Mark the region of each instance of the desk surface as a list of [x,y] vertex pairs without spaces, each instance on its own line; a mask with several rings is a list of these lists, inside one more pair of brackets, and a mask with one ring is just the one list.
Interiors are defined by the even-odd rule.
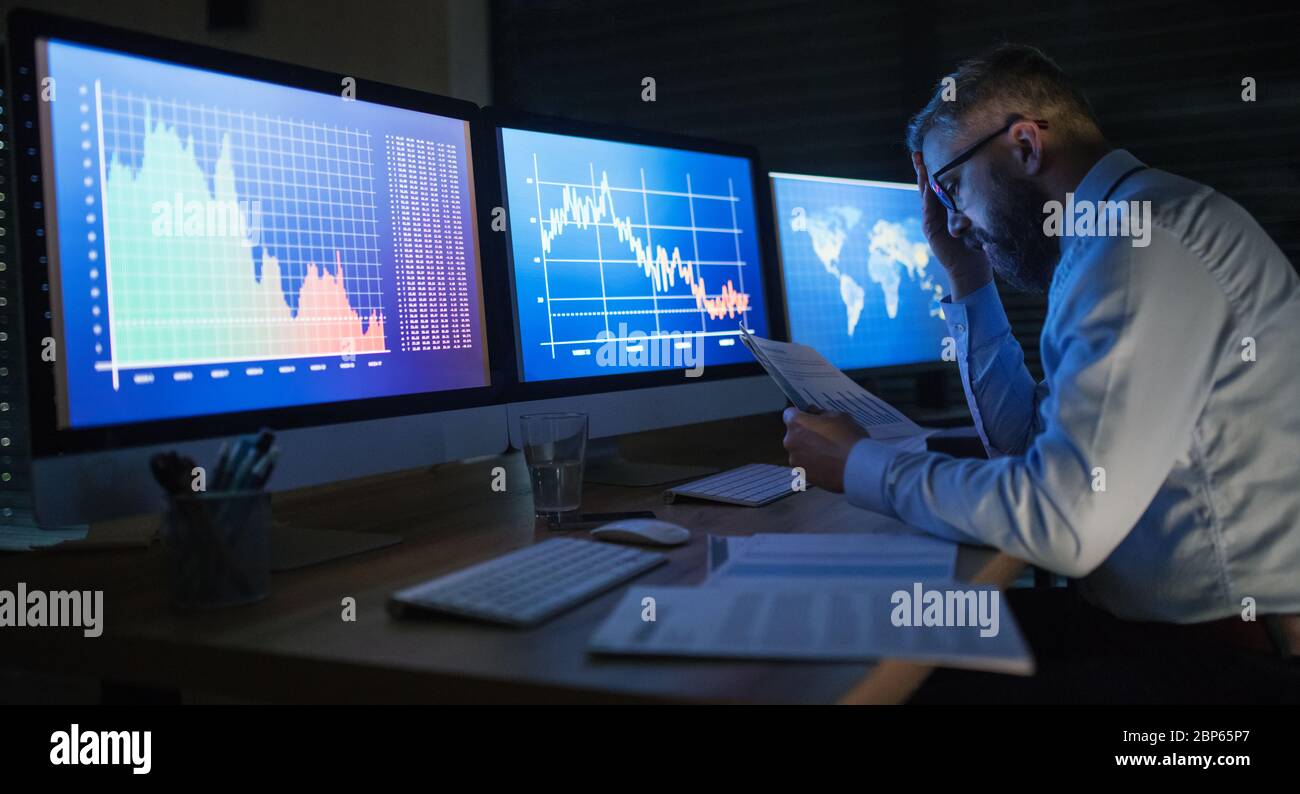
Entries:
[[[558,534],[534,527],[527,472],[520,453],[510,454],[293,492],[275,497],[276,516],[297,526],[387,532],[405,537],[397,546],[273,576],[271,596],[260,604],[196,614],[175,613],[167,605],[165,548],[68,553],[30,553],[0,557],[0,588],[13,589],[20,580],[32,589],[104,589],[104,636],[84,639],[79,629],[6,629],[8,663],[31,669],[267,701],[340,702],[674,700],[793,702],[896,702],[905,700],[931,670],[927,665],[888,660],[877,663],[787,663],[603,658],[587,655],[585,642],[622,594],[620,587],[532,630],[516,630],[451,619],[394,620],[384,608],[390,591]],[[661,489],[588,485],[582,509],[595,512],[647,509],[695,531],[688,545],[667,551],[670,562],[636,580],[648,584],[698,584],[706,576],[706,535],[764,532],[843,532],[898,527],[897,522],[856,509],[839,496],[815,488],[757,509],[694,502],[662,503]],[[762,416],[631,436],[622,442],[630,459],[733,466],[749,462],[784,463],[779,416]],[[959,577],[1005,586],[1019,574],[1022,563],[990,550],[963,547],[958,560]],[[343,598],[356,598],[356,622],[341,621]],[[492,491],[493,468],[505,468],[507,491]]]

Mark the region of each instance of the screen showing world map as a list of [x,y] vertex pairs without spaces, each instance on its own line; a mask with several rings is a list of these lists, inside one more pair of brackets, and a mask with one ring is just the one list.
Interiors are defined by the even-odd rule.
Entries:
[[916,185],[772,173],[775,215],[792,340],[815,348],[843,371],[940,361],[947,332],[941,301],[950,290],[943,270],[929,249],[921,229],[921,208]]

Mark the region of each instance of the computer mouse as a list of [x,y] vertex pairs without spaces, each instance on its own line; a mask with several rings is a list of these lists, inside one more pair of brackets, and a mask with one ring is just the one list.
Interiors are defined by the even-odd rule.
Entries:
[[591,535],[597,539],[610,542],[662,546],[676,546],[686,543],[691,537],[690,530],[671,523],[654,519],[627,519],[609,523],[591,530]]

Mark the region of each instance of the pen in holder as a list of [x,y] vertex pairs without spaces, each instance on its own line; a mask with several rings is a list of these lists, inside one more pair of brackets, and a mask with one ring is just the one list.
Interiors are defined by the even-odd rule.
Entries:
[[164,521],[164,535],[170,548],[171,568],[171,593],[174,606],[184,609],[211,608],[251,603],[265,598],[269,593],[271,512],[269,493],[262,491],[219,491],[170,495]]

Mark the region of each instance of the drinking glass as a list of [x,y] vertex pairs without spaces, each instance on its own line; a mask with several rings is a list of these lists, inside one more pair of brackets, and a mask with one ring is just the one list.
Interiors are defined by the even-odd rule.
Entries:
[[520,420],[525,457],[530,474],[535,513],[538,518],[559,521],[580,508],[584,464],[588,427],[588,416],[581,413],[543,413],[522,416]]

